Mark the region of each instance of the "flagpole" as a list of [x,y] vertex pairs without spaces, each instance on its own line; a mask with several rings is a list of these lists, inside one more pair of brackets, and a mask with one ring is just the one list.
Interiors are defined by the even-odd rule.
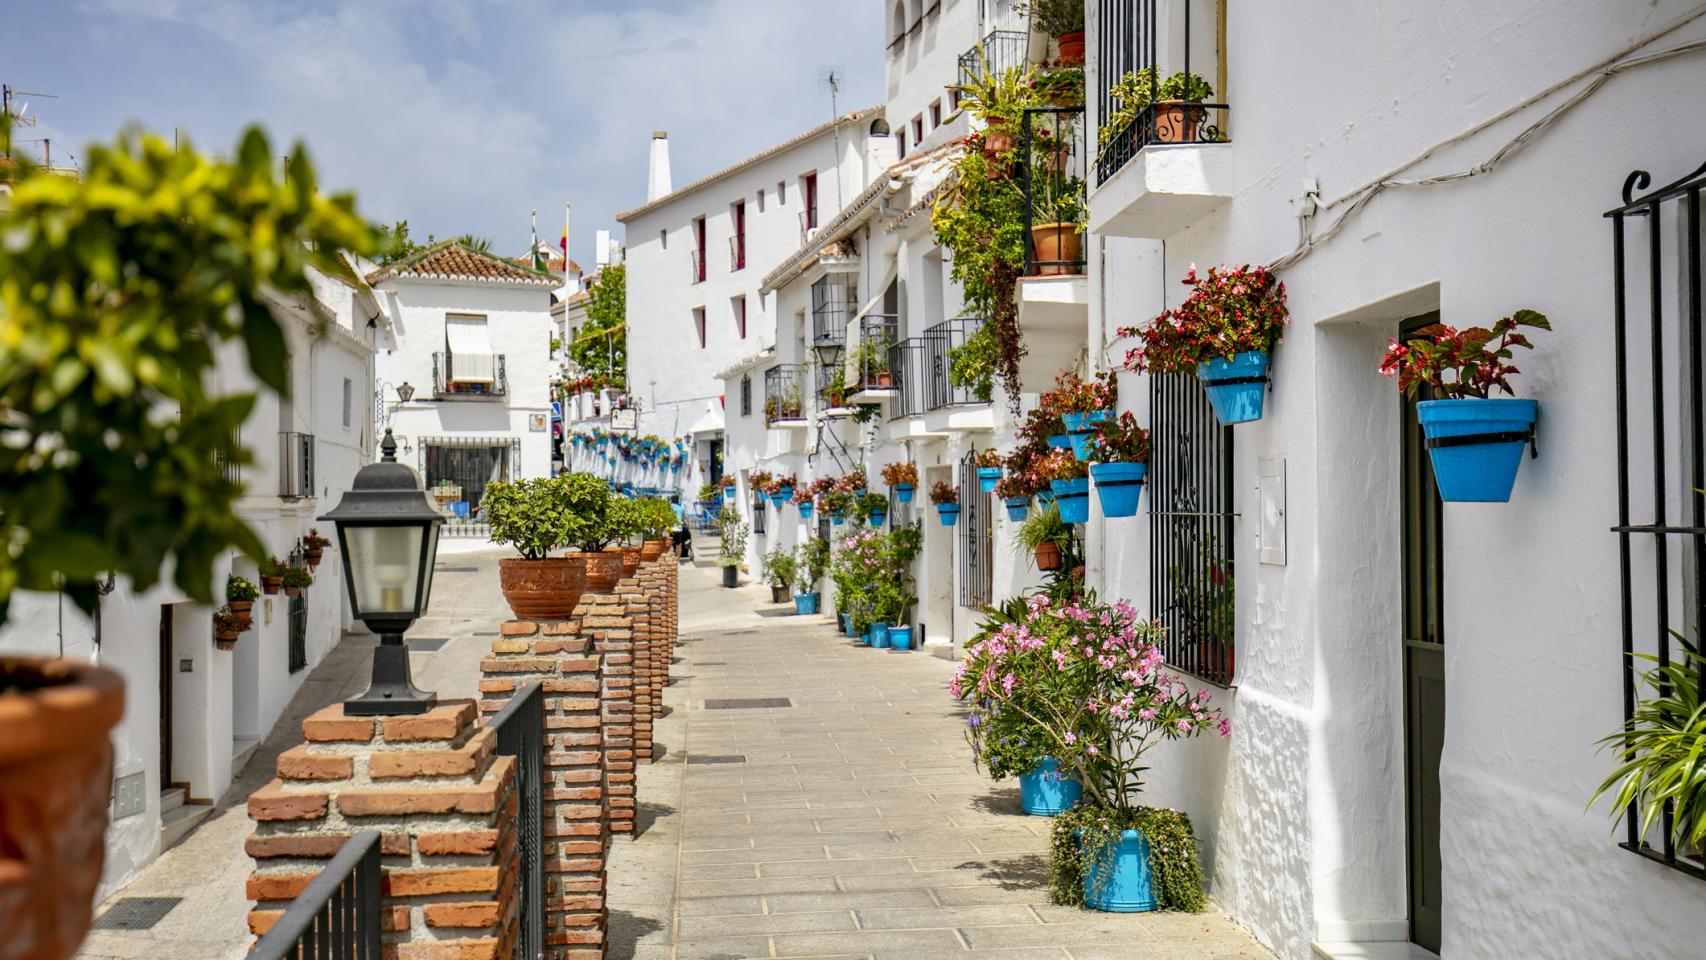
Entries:
[[532,236],[530,261],[535,271],[540,271],[542,267],[538,250],[537,227],[537,210],[533,209],[531,213],[531,232]]
[[564,202],[565,219],[565,226],[561,244],[565,262],[564,267],[565,283],[568,282],[570,270],[569,242],[571,221],[571,204],[568,200]]

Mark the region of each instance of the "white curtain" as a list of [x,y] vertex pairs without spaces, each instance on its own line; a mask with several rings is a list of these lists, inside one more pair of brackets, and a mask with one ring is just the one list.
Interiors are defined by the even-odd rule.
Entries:
[[446,315],[446,343],[448,358],[447,380],[459,382],[491,383],[495,381],[496,364],[488,333],[486,319],[483,315]]

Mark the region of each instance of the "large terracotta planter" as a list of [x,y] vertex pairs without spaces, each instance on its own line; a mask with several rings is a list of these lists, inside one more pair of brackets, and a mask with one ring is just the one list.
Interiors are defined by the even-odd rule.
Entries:
[[1196,101],[1161,101],[1154,104],[1154,125],[1155,143],[1183,143],[1196,142],[1205,111]]
[[1035,558],[1038,569],[1044,571],[1054,571],[1060,568],[1062,561],[1062,556],[1058,546],[1053,543],[1044,542],[1035,549]]
[[505,599],[518,619],[529,620],[562,620],[571,616],[581,596],[588,589],[586,561],[572,554],[570,557],[533,560],[516,557],[503,558],[499,562],[500,583]]
[[660,539],[656,540],[645,540],[640,547],[640,555],[642,560],[648,562],[659,559],[669,542],[665,540]]
[[114,759],[108,733],[124,713],[123,681],[114,671],[74,661],[0,657],[0,664],[0,748],[0,932],[0,958],[8,960],[60,960],[71,955],[86,934],[102,868]]
[[1084,30],[1068,32],[1056,38],[1059,49],[1059,61],[1062,66],[1079,66],[1084,63],[1086,43]]
[[585,565],[586,588],[589,593],[611,593],[623,576],[623,559],[620,553],[602,552],[570,553],[570,558],[582,558]]
[[622,578],[631,578],[636,574],[641,558],[641,548],[637,546],[623,546],[617,549],[622,559]]
[[1036,266],[1035,276],[1069,275],[1080,269],[1072,265],[1082,259],[1082,238],[1075,224],[1063,223],[1035,225],[1031,229]]

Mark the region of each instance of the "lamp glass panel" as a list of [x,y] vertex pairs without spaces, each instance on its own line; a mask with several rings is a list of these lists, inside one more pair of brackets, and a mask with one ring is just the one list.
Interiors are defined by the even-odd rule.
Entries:
[[424,532],[421,525],[373,526],[347,525],[344,531],[358,617],[374,617],[392,615],[414,617],[417,611],[417,594],[420,582],[421,547]]
[[424,554],[421,578],[423,595],[421,599],[420,607],[423,615],[429,605],[435,565],[438,535],[442,524],[433,522],[428,529],[428,536],[426,549]]

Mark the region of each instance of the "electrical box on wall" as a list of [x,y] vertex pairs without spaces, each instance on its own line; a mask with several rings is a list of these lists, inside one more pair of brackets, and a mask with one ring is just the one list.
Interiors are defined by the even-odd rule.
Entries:
[[146,776],[145,772],[140,771],[115,778],[113,790],[113,806],[112,819],[116,821],[143,813],[146,808],[146,796],[145,792]]
[[1282,457],[1258,460],[1258,559],[1262,564],[1282,565],[1286,564],[1285,483],[1285,462]]

